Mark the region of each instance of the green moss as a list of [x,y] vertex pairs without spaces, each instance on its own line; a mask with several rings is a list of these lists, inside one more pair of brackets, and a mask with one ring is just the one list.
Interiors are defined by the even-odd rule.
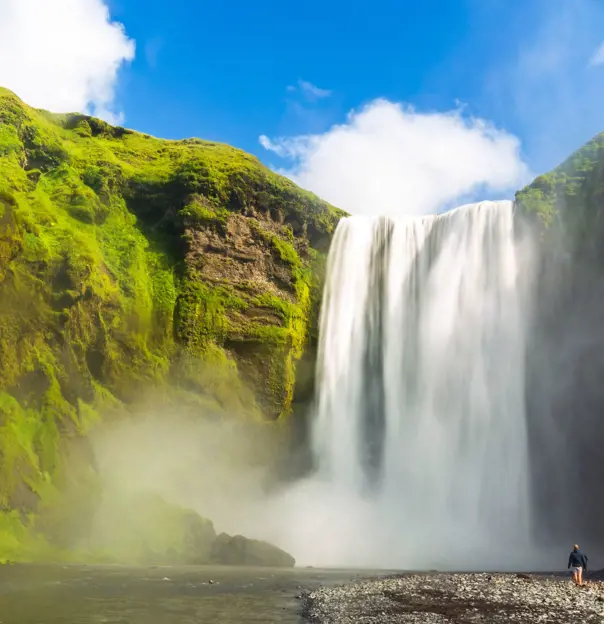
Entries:
[[539,224],[548,237],[555,237],[569,248],[585,246],[598,235],[602,227],[599,208],[604,200],[604,134],[600,134],[572,155],[563,163],[551,172],[538,177],[534,182],[516,194],[516,204],[522,214]]
[[225,413],[254,418],[260,416],[254,393],[243,381],[236,362],[230,358],[224,349],[209,340],[203,347],[193,347],[182,350],[172,366],[174,381],[176,386],[203,399],[198,402],[201,414],[218,414]]
[[537,217],[546,228],[551,226],[556,215],[555,201],[551,201],[549,197],[539,188],[528,188],[517,195],[517,199],[528,213]]
[[227,330],[227,310],[244,310],[247,306],[246,302],[224,286],[212,286],[192,277],[185,280],[177,303],[177,316],[176,331],[178,339],[185,344],[203,348],[211,341],[224,341]]
[[49,562],[67,559],[66,553],[61,552],[58,548],[49,543],[47,539],[35,529],[35,518],[31,515],[24,518],[17,510],[11,511],[0,511],[0,564],[19,562]]
[[[284,240],[271,231],[266,230],[258,221],[251,221],[252,228],[256,236],[267,244],[274,250],[281,261],[290,265],[293,267],[297,267],[301,265],[301,260],[299,255],[292,243],[288,240]],[[292,230],[286,229],[287,233]]]
[[228,212],[224,207],[214,205],[207,197],[200,195],[191,195],[188,199],[186,204],[180,211],[180,215],[183,219],[186,227],[194,227],[212,226],[222,232],[226,231]]

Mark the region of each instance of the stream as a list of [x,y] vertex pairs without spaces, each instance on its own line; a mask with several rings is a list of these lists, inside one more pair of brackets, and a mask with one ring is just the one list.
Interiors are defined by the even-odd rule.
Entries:
[[376,573],[340,570],[215,567],[167,567],[15,565],[0,567],[0,624],[207,624],[264,623],[295,624],[302,622],[300,593],[324,585],[338,584]]

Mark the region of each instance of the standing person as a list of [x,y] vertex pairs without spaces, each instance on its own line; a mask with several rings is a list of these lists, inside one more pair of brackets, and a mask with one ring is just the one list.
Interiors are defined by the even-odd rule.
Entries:
[[567,568],[572,570],[573,580],[577,585],[582,586],[583,584],[583,571],[587,569],[588,557],[580,551],[579,546],[575,543],[573,550],[570,554]]

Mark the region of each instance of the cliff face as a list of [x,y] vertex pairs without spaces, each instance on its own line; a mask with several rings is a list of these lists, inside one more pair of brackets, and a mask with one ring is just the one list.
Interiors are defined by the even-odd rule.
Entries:
[[54,115],[27,107],[13,94],[0,90],[0,509],[31,510],[48,495],[56,476],[65,470],[65,440],[82,438],[110,410],[151,398],[155,406],[176,401],[194,411],[275,420],[291,412],[297,362],[305,352],[319,294],[321,269],[332,232],[342,213],[264,167],[253,157],[229,146],[197,140],[167,141],[126,130],[83,115]]
[[538,243],[534,306],[527,360],[527,415],[534,452],[532,458],[535,485],[533,495],[541,511],[537,521],[539,529],[537,533],[542,539],[568,539],[568,535],[578,535],[593,548],[604,548],[601,528],[604,512],[601,490],[604,474],[601,449],[604,438],[604,386],[602,382],[604,369],[604,134],[600,134],[572,155],[554,171],[540,177],[516,195],[517,207],[523,223],[527,223]]

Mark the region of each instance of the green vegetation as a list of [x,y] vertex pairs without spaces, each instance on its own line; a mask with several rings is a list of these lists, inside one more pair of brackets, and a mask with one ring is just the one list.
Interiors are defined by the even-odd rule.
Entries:
[[597,136],[572,155],[563,163],[551,172],[538,177],[528,186],[516,194],[517,204],[524,215],[541,225],[544,234],[565,245],[569,250],[579,246],[585,247],[589,240],[594,240],[601,227],[601,206],[604,200],[604,133]]
[[274,419],[286,416],[291,409],[296,363],[303,353],[318,303],[313,265],[319,266],[341,212],[264,167],[256,158],[229,146],[198,140],[170,141],[157,139],[78,114],[56,115],[26,107],[14,94],[0,88],[0,511],[0,559],[24,559],[32,553],[56,552],[35,529],[40,527],[56,541],[62,485],[94,490],[94,476],[73,477],[65,467],[65,450],[83,437],[104,417],[140,400],[151,389],[167,401],[183,402],[200,413]]

